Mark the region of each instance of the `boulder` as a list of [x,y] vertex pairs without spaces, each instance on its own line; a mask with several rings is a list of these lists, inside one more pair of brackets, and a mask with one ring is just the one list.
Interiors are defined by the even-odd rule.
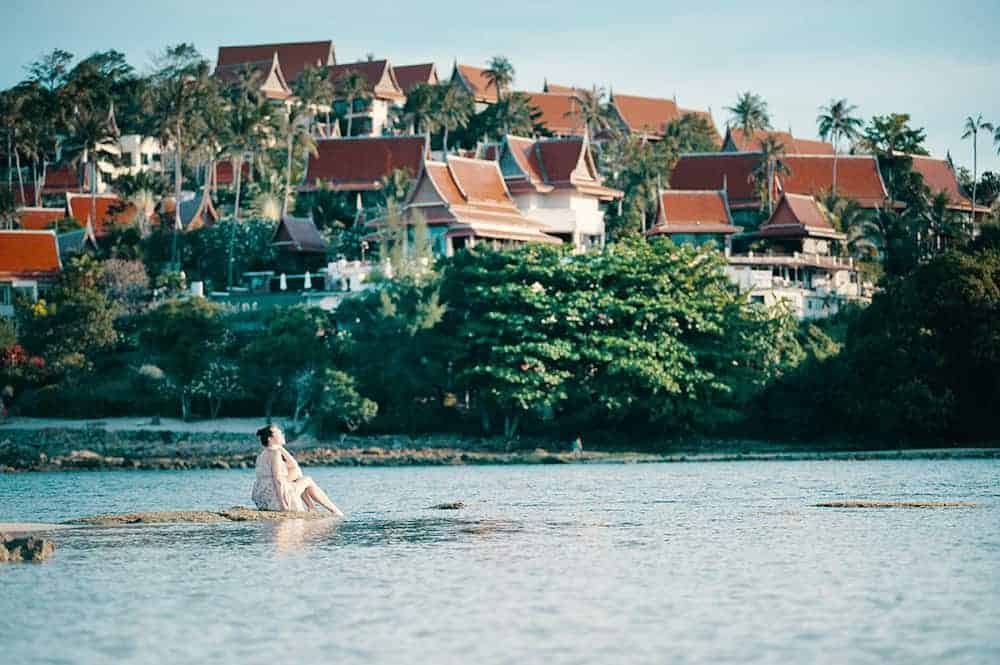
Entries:
[[437,504],[430,507],[430,509],[437,510],[457,510],[465,508],[467,505],[460,501],[453,502],[449,502]]
[[43,561],[54,555],[55,547],[54,541],[36,537],[28,537],[16,538],[0,534],[0,562]]

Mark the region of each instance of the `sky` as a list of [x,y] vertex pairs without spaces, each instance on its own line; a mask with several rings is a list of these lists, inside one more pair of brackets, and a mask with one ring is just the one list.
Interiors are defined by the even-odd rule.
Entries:
[[[57,46],[80,56],[112,48],[123,51],[140,72],[148,69],[151,58],[166,45],[190,41],[214,63],[219,45],[332,39],[338,62],[350,62],[370,54],[400,64],[434,61],[442,78],[450,75],[453,61],[482,66],[491,56],[504,55],[516,66],[515,89],[540,90],[545,79],[565,85],[598,86],[621,93],[676,98],[681,107],[711,110],[717,125],[723,128],[737,94],[748,89],[765,97],[775,126],[803,138],[815,138],[817,109],[834,98],[846,98],[866,120],[876,114],[907,112],[927,133],[927,148],[941,158],[949,149],[957,165],[972,167],[972,142],[960,139],[966,116],[979,114],[1000,125],[1000,2],[845,0],[838,3],[765,0],[756,2],[588,1],[508,2],[357,0],[171,0],[161,4],[145,0],[3,0],[0,9],[0,86],[9,87],[24,77],[24,66]],[[979,137],[979,170],[1000,171],[1000,158],[991,137]]]

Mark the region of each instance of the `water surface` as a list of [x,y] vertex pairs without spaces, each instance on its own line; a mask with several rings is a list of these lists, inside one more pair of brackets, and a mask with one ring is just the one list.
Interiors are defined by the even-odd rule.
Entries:
[[[1000,662],[1000,460],[961,461],[795,462],[416,468],[308,468],[349,515],[346,521],[83,528],[55,533],[57,556],[45,564],[0,567],[0,652],[9,663],[397,663],[986,663]],[[55,521],[96,513],[223,508],[247,503],[253,471],[170,471],[0,475],[0,521]],[[863,510],[819,509],[810,504],[835,499],[974,501],[978,508]],[[429,511],[430,505],[459,499],[469,506],[461,511]]]

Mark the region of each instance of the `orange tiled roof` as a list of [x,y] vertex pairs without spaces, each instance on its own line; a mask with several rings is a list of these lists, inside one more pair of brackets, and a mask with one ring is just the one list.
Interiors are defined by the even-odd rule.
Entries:
[[831,143],[820,141],[795,138],[790,132],[772,131],[757,131],[747,141],[742,128],[727,128],[727,134],[723,144],[723,150],[743,152],[748,151],[757,151],[761,149],[761,143],[767,136],[771,136],[784,146],[786,154],[826,154],[830,155],[834,154],[834,149]]
[[368,83],[369,92],[373,94],[375,98],[393,101],[403,101],[405,96],[394,75],[392,67],[388,60],[382,60],[362,61],[336,65],[329,68],[329,79],[336,89],[340,80],[350,72],[357,72],[363,75]]
[[282,69],[288,81],[294,82],[307,66],[323,67],[335,64],[333,41],[321,41],[235,46],[223,46],[219,48],[217,66],[224,67],[270,60],[276,52]]
[[[877,158],[871,155],[841,155],[837,160],[837,195],[853,199],[864,207],[878,207],[884,204],[888,196],[878,168]],[[834,157],[830,155],[788,155],[783,160],[791,173],[778,176],[778,187],[781,192],[817,196],[832,191]]]
[[460,82],[473,98],[477,102],[492,104],[498,102],[498,92],[486,74],[488,69],[456,64],[452,77],[452,82]]
[[0,279],[54,277],[61,269],[61,265],[57,237],[54,231],[46,230],[20,230],[8,231],[0,231]]
[[408,95],[416,85],[423,83],[426,84],[437,84],[439,80],[435,64],[433,63],[425,63],[423,64],[401,66],[394,66],[393,71],[397,82],[404,93]]
[[842,239],[846,236],[837,232],[830,222],[828,212],[812,195],[786,194],[782,196],[770,218],[762,224],[756,235],[762,237],[796,237],[815,236]]
[[304,189],[316,187],[317,182],[324,182],[337,190],[373,190],[378,188],[380,179],[399,169],[407,171],[411,177],[416,177],[420,170],[425,148],[425,138],[418,136],[399,137],[365,137],[326,139],[316,141],[317,154],[309,156]]
[[720,191],[667,190],[660,193],[658,202],[657,219],[655,226],[648,231],[647,236],[677,233],[696,233],[729,234],[739,231],[733,224],[725,192]]
[[55,222],[59,220],[67,217],[66,208],[52,208],[24,207],[17,210],[18,221],[20,228],[26,230],[40,230],[52,228]]
[[567,86],[551,83],[546,80],[544,87],[544,93],[563,94],[573,94],[587,91],[586,89],[572,86]]
[[[96,196],[95,203],[96,216],[93,221],[93,232],[95,237],[100,237],[108,234],[113,226],[130,224],[134,222],[137,214],[135,207],[131,204],[125,202],[116,195],[112,194],[101,194]],[[89,194],[81,194],[67,193],[67,206],[71,217],[77,220],[82,226],[86,226],[91,213],[91,198]]]
[[582,136],[585,132],[584,124],[579,112],[579,102],[572,94],[558,93],[523,93],[528,97],[530,105],[538,109],[541,115],[537,118],[536,123],[543,126],[549,131],[558,136]]
[[259,89],[265,98],[272,99],[285,100],[292,96],[292,92],[279,63],[277,53],[270,59],[260,61],[218,66],[215,71],[215,76],[225,84],[234,84],[239,81],[243,68],[250,68],[257,77]]
[[[913,170],[921,174],[926,185],[934,195],[942,192],[946,194],[951,204],[950,208],[968,212],[972,210],[972,202],[962,189],[958,181],[955,173],[948,161],[927,156],[910,155]],[[985,208],[981,203],[977,208],[977,213]]]
[[681,190],[726,190],[729,203],[732,208],[757,207],[759,203],[752,176],[754,169],[760,161],[760,153],[704,153],[702,154],[682,155],[674,167],[670,175],[670,188]]
[[630,132],[638,134],[644,134],[653,139],[662,138],[664,129],[667,124],[687,115],[693,115],[705,119],[714,132],[716,145],[722,143],[710,113],[706,111],[682,108],[678,106],[674,100],[668,99],[614,94],[610,102]]
[[517,193],[532,191],[546,193],[555,189],[574,189],[580,193],[593,195],[604,201],[622,197],[622,192],[604,186],[602,178],[598,172],[586,140],[580,137],[531,139],[507,135],[504,141],[500,161],[500,166],[510,191]]

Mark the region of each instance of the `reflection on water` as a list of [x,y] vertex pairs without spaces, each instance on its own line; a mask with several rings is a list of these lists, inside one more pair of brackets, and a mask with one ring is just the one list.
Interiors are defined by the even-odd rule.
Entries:
[[[292,660],[347,663],[591,663],[644,662],[884,663],[1000,662],[1000,495],[1000,461],[963,462],[851,462],[617,466],[308,470],[349,513],[346,519],[72,528],[54,533],[56,557],[42,566],[0,566],[0,636],[4,662],[135,663],[209,662],[224,665]],[[253,472],[233,471],[0,475],[0,521],[61,519],[110,512],[217,508],[244,502]],[[819,501],[859,498],[878,500],[950,500],[979,502],[976,510],[854,511],[812,508]],[[460,511],[434,511],[424,507],[461,498],[467,507]]]

